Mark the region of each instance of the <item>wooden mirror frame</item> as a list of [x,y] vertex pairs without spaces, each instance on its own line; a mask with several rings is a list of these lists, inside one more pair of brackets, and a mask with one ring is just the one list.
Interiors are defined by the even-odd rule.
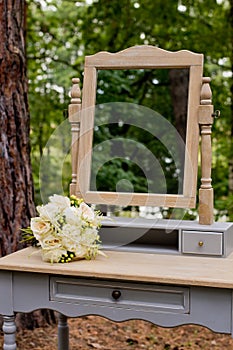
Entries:
[[[132,47],[116,53],[102,52],[90,56],[86,56],[85,61],[82,100],[82,105],[80,100],[81,94],[78,85],[80,79],[73,78],[74,85],[71,94],[72,98],[69,108],[69,118],[73,128],[72,151],[72,181],[70,189],[70,193],[82,197],[87,203],[119,205],[158,206],[164,206],[176,208],[194,208],[196,204],[199,135],[200,117],[200,107],[202,99],[204,105],[211,104],[211,96],[205,96],[205,92],[201,98],[201,92],[203,88],[203,79],[210,79],[208,78],[202,78],[203,70],[203,55],[184,50],[174,52],[170,52],[156,47],[145,45]],[[189,80],[185,154],[183,188],[183,194],[132,193],[91,191],[90,186],[91,162],[94,119],[96,98],[97,76],[97,70],[124,69],[147,69],[145,68],[156,69],[189,68]],[[211,187],[211,179],[207,179],[203,188],[206,189]],[[210,109],[207,114],[209,119]],[[213,124],[208,120],[208,125]],[[201,106],[206,110],[206,106]]]

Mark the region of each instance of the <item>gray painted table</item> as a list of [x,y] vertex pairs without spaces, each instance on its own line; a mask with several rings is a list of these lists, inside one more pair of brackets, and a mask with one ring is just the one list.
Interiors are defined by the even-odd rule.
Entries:
[[143,319],[160,326],[171,327],[186,324],[196,324],[205,326],[216,332],[233,334],[232,319],[233,263],[233,253],[225,258],[213,257],[200,257],[180,255],[154,254],[112,251],[107,252],[108,258],[100,256],[94,261],[79,261],[66,264],[51,264],[42,262],[40,252],[36,249],[30,247],[0,259],[0,313],[4,318],[3,328],[4,334],[4,350],[16,350],[14,314],[18,312],[28,312],[42,308],[57,310],[60,314],[58,329],[58,350],[67,350],[69,346],[68,341],[68,329],[66,318],[91,314],[100,315],[115,321],[120,321],[132,319]]

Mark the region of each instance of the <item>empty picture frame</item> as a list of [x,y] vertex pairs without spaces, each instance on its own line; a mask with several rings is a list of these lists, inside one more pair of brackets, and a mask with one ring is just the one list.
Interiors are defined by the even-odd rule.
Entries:
[[[146,206],[163,206],[177,208],[193,208],[196,204],[199,135],[198,110],[200,103],[200,97],[203,69],[203,55],[184,50],[173,52],[166,51],[156,47],[145,45],[128,48],[117,53],[101,52],[91,56],[86,56],[85,60],[80,125],[80,134],[77,158],[77,182],[76,195],[80,196],[88,203],[127,206],[125,205]],[[189,70],[187,113],[183,176],[182,181],[182,189],[178,194],[170,193],[147,193],[112,191],[98,191],[91,188],[91,180],[92,158],[94,125],[96,109],[96,101],[97,75],[99,70],[116,70],[139,69],[175,69],[173,68],[182,69],[184,68]],[[168,130],[167,139],[170,137]]]

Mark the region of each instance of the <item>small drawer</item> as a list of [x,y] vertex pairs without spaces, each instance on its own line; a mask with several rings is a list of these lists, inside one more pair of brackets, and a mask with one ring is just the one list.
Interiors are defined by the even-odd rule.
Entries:
[[223,255],[223,233],[221,232],[212,232],[184,230],[183,232],[182,230],[182,253],[193,254],[208,255],[212,255],[219,256]]

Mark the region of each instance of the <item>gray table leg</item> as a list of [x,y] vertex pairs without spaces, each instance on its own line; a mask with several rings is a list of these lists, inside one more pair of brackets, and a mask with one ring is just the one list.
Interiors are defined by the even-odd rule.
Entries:
[[2,329],[4,333],[4,339],[3,350],[16,350],[17,346],[16,345],[16,333],[15,316],[3,316],[3,325]]
[[60,313],[58,315],[58,350],[69,350],[69,327],[67,321],[67,317],[64,315]]

